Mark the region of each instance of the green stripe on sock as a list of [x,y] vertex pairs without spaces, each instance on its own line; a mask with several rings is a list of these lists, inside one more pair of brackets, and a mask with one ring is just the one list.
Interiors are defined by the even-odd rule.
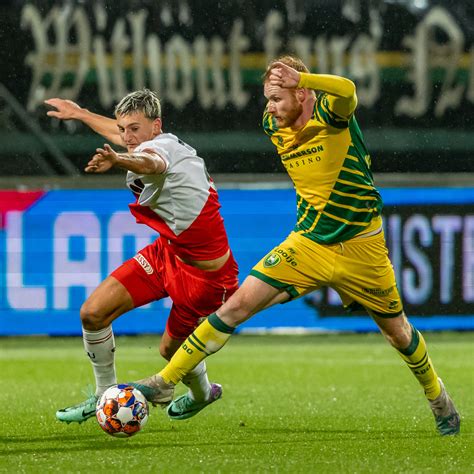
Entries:
[[194,340],[195,340],[204,350],[206,346],[205,345],[195,334],[196,333],[192,333],[191,335]]
[[188,342],[192,345],[198,350],[201,352],[206,353],[208,356],[209,354],[195,343],[192,339],[192,335],[188,337]]
[[199,347],[203,350],[205,351],[206,347],[196,336],[194,332],[191,335],[190,333],[189,339],[192,340],[193,344],[197,345]]
[[412,369],[416,369],[421,367],[426,364],[426,363],[428,359],[428,354],[426,351],[419,361],[414,362],[410,362],[406,361],[407,365]]
[[212,313],[212,314],[208,316],[208,320],[209,324],[215,328],[217,330],[224,333],[231,334],[235,331],[235,328],[231,327],[226,324],[220,319],[216,313]]
[[407,356],[409,356],[413,354],[416,350],[419,344],[419,338],[418,331],[415,329],[413,325],[411,325],[412,329],[412,339],[410,345],[405,349],[399,349],[399,352]]

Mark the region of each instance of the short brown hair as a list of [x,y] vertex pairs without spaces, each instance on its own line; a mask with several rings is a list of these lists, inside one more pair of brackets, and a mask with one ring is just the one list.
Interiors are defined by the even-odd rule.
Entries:
[[268,65],[262,79],[264,83],[268,79],[271,70],[276,62],[280,62],[285,64],[291,67],[299,72],[308,73],[310,72],[307,67],[300,58],[294,56],[288,55],[284,55],[271,61]]

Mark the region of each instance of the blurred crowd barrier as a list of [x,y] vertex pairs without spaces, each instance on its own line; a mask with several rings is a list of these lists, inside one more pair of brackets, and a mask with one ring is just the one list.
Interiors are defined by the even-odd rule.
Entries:
[[269,60],[288,52],[298,54],[314,72],[339,74],[349,77],[356,82],[359,103],[357,115],[372,154],[372,161],[375,172],[472,172],[474,99],[474,7],[471,0],[374,0],[260,0],[146,0],[142,1],[4,0],[0,20],[0,33],[2,40],[0,95],[0,173],[4,175],[73,175],[81,171],[88,156],[104,141],[76,122],[62,123],[46,117],[45,99],[57,96],[74,100],[96,112],[112,115],[114,104],[131,90],[147,87],[157,91],[162,98],[164,127],[194,146],[206,160],[212,173],[283,172],[260,125],[265,100],[262,93],[261,76]]

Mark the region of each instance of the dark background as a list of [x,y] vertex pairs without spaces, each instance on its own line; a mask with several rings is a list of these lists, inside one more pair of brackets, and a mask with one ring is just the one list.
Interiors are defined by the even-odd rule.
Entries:
[[[111,36],[117,21],[123,18],[126,35],[132,35],[127,15],[143,9],[147,11],[146,36],[155,33],[163,46],[177,34],[191,44],[199,35],[210,41],[215,35],[227,41],[237,18],[243,21],[243,33],[251,40],[241,55],[245,59],[254,55],[257,59],[251,63],[243,61],[241,76],[243,88],[251,97],[242,109],[228,103],[222,108],[214,106],[204,109],[197,99],[197,94],[181,109],[175,108],[166,98],[166,90],[158,91],[163,97],[163,118],[166,130],[176,134],[196,148],[206,161],[211,173],[284,173],[269,141],[261,129],[260,118],[265,103],[259,78],[265,67],[265,23],[271,10],[279,11],[284,22],[278,32],[282,42],[278,52],[292,52],[293,39],[304,36],[313,44],[316,39],[346,38],[350,47],[360,35],[377,36],[374,23],[381,28],[377,49],[386,58],[379,61],[380,96],[370,107],[361,102],[356,114],[371,152],[373,169],[376,173],[393,172],[469,172],[474,170],[472,162],[474,104],[474,66],[467,53],[474,47],[474,3],[469,0],[416,2],[408,0],[374,1],[307,0],[279,1],[188,0],[140,1],[2,1],[0,19],[0,43],[3,49],[0,58],[1,83],[7,92],[0,92],[0,174],[7,175],[71,174],[51,149],[51,141],[58,153],[80,171],[88,157],[103,141],[81,124],[66,124],[47,118],[45,106],[28,107],[33,71],[25,59],[36,47],[31,28],[25,27],[23,17],[27,8],[34,8],[43,20],[54,8],[63,13],[64,21],[70,21],[75,10],[82,9],[89,18],[92,38],[99,36],[105,40],[107,54],[111,54]],[[409,63],[410,51],[405,38],[414,34],[420,23],[435,7],[446,10],[463,35],[463,59],[450,86],[462,85],[464,89],[459,104],[437,117],[434,111],[447,79],[449,64],[434,60],[429,66],[426,86],[429,90],[429,107],[417,118],[396,113],[396,105],[402,96],[413,96],[415,92]],[[91,110],[111,116],[114,105],[105,107],[99,99],[95,67],[92,63],[78,95],[70,98]],[[51,25],[46,29],[51,52],[40,82],[42,87],[49,88],[53,79],[49,70],[55,65],[55,28]],[[447,47],[445,58],[449,59],[449,38],[441,28],[433,28],[429,40],[439,48]],[[97,8],[102,8],[106,15],[105,28],[98,29],[96,20]],[[129,66],[124,65],[127,91],[133,90],[133,75]],[[354,79],[360,90],[362,79],[353,77],[346,57],[343,74]],[[62,77],[61,88],[73,84],[74,73],[70,72]],[[313,71],[334,74],[334,70],[320,70],[316,65],[318,60],[312,48]],[[70,45],[77,42],[76,32],[72,27],[68,32]],[[134,56],[131,45],[124,54]]]

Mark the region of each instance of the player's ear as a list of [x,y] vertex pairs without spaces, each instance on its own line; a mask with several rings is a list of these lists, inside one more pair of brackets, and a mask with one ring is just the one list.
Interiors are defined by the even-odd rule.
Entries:
[[153,122],[153,132],[156,136],[157,135],[160,133],[161,133],[162,122],[160,118],[156,118]]
[[297,88],[295,93],[296,95],[296,97],[299,103],[303,103],[306,99],[308,94],[308,89],[301,88]]

